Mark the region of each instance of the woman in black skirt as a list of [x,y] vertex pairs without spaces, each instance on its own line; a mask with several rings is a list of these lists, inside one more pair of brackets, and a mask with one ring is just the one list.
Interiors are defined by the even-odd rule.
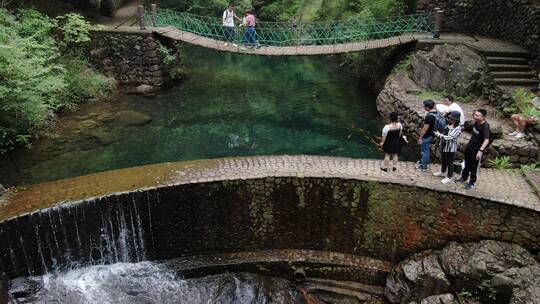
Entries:
[[394,112],[389,113],[390,123],[383,128],[382,135],[382,139],[380,144],[382,148],[385,153],[384,162],[384,166],[380,168],[383,171],[388,172],[389,167],[390,159],[392,159],[393,163],[392,171],[396,171],[398,162],[398,155],[401,151],[402,124],[398,122],[398,114]]

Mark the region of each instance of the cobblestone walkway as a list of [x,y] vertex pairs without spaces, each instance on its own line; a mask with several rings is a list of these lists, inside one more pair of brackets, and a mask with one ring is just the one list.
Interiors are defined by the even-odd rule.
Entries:
[[169,185],[197,183],[226,180],[251,179],[270,177],[324,177],[353,179],[393,183],[430,189],[436,191],[457,193],[464,195],[527,208],[540,212],[540,200],[530,185],[520,173],[513,171],[500,171],[493,169],[482,169],[476,189],[465,192],[462,184],[442,185],[439,178],[434,177],[431,173],[440,168],[434,164],[427,173],[415,170],[414,163],[401,162],[397,172],[384,172],[380,170],[382,160],[344,158],[300,155],[301,156],[269,156],[216,159],[157,164],[111,171],[12,189],[0,205],[0,221],[26,213],[68,202],[108,195],[117,192],[124,192]]

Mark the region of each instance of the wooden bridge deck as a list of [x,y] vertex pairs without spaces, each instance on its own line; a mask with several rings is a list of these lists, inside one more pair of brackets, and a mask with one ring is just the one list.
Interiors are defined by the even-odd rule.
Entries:
[[251,49],[241,46],[235,47],[230,44],[224,46],[226,42],[200,36],[171,27],[161,27],[159,28],[152,28],[153,32],[168,38],[204,47],[228,52],[255,55],[280,56],[307,55],[319,55],[355,52],[372,49],[385,48],[391,46],[406,44],[421,39],[428,39],[430,35],[421,33],[411,33],[389,38],[342,44],[309,46],[310,45],[288,46],[281,47],[277,46],[262,46],[258,49]]

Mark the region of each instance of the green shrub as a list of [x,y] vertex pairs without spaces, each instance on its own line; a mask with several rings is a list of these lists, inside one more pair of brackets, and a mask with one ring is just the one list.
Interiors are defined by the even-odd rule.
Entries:
[[[93,70],[88,63],[72,54],[68,57],[61,53],[64,43],[76,44],[85,42],[84,34],[78,35],[74,34],[60,41],[55,40],[55,33],[58,28],[58,20],[50,18],[34,10],[20,10],[16,15],[0,8],[0,136],[2,140],[0,147],[0,153],[5,153],[17,146],[28,146],[31,138],[38,135],[54,121],[55,113],[63,109],[72,108],[79,103],[103,97],[112,87],[113,83],[108,79]],[[65,20],[78,20],[78,17],[70,16]],[[71,49],[77,49],[76,45],[72,45]]]
[[176,46],[176,50],[171,49],[159,43],[159,51],[161,55],[165,67],[169,75],[173,79],[181,79],[186,77],[187,73],[185,69],[182,65],[182,59],[180,55],[181,53]]
[[106,76],[92,68],[87,60],[78,58],[71,58],[65,61],[66,70],[65,79],[67,86],[63,98],[65,107],[70,108],[74,108],[79,103],[85,101],[91,102],[103,99],[115,88],[116,84],[115,80]]
[[62,36],[61,42],[64,49],[72,51],[74,50],[79,51],[85,51],[88,49],[91,39],[90,32],[99,28],[99,26],[94,26],[89,22],[82,16],[78,14],[74,13],[70,13],[63,16],[60,16],[56,18],[59,24],[59,29],[61,30]]
[[533,93],[528,90],[522,88],[518,88],[514,93],[513,98],[514,102],[504,111],[506,112],[519,113],[524,114],[527,116],[535,117],[538,120],[540,120],[540,111],[533,106],[532,101],[535,96]]
[[488,164],[490,164],[497,169],[501,169],[503,170],[512,168],[512,165],[510,161],[508,156],[500,156],[502,157],[498,157],[495,159],[487,161],[490,163]]
[[536,163],[532,164],[526,165],[521,165],[520,168],[520,172],[524,174],[535,171],[535,172],[540,171],[540,163]]
[[398,72],[403,71],[408,72],[406,73],[412,72],[412,65],[414,57],[414,54],[412,53],[410,54],[408,54],[404,59],[394,66],[393,70],[392,70],[391,74],[394,74]]
[[405,14],[410,1],[402,0],[332,0],[324,0],[321,11],[319,13],[319,20],[341,20],[355,18],[381,18]]

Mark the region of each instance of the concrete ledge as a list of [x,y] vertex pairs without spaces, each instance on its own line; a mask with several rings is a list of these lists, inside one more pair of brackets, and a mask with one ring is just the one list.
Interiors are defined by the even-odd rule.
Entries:
[[[366,181],[372,181],[417,187],[443,193],[449,192],[469,197],[540,211],[540,199],[533,189],[519,172],[501,171],[493,169],[482,169],[477,189],[466,192],[461,184],[442,185],[439,178],[434,177],[428,172],[420,172],[414,169],[414,163],[401,162],[399,170],[394,173],[383,172],[379,169],[382,164],[382,160],[343,158],[305,155],[293,156],[267,156],[202,160],[158,164],[110,171],[57,181],[15,188],[11,188],[7,199],[0,203],[0,222],[18,216],[70,202],[76,202],[117,193],[129,192],[166,186],[229,180],[242,180],[272,177],[302,177],[339,178]],[[431,170],[434,172],[440,168],[434,165]]]
[[[474,241],[490,239],[517,243],[535,253],[540,250],[540,214],[537,210],[538,198],[521,175],[493,170],[483,170],[478,190],[465,193],[458,185],[447,187],[429,173],[416,171],[413,163],[402,163],[396,173],[380,171],[381,160],[306,156],[261,156],[169,163],[112,171],[16,189],[7,203],[0,208],[3,218],[0,222],[0,261],[10,276],[27,276],[69,268],[74,261],[79,265],[173,259],[186,256],[225,254],[274,250],[323,251],[355,256],[366,261],[378,260],[389,264],[421,250],[441,248],[450,241]],[[365,282],[381,274],[376,266],[375,271]]]

